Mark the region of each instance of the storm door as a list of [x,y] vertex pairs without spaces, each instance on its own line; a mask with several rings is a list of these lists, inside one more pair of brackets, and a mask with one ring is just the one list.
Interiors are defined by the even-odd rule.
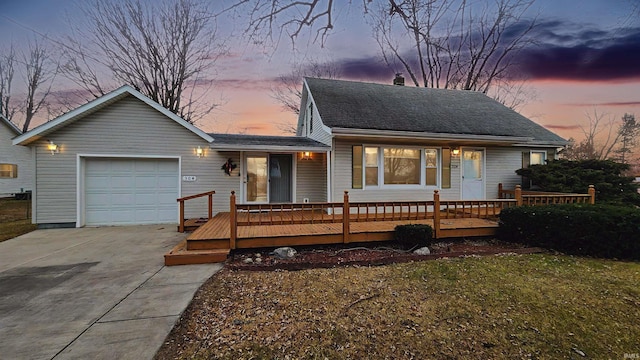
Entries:
[[484,193],[484,150],[478,149],[463,149],[462,152],[461,162],[462,168],[462,200],[476,200],[485,198]]
[[269,158],[269,203],[284,203],[292,201],[292,154],[271,154]]

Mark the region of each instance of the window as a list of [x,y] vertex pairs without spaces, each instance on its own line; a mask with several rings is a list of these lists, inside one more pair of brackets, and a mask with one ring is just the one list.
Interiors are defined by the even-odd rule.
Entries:
[[378,147],[365,147],[365,184],[369,186],[378,186]]
[[17,174],[18,166],[15,164],[0,164],[0,178],[17,178]]
[[363,189],[363,170],[362,166],[363,160],[363,146],[358,145],[352,147],[352,189]]
[[384,147],[365,146],[357,145],[352,147],[352,188],[359,189],[366,187],[410,185],[409,186],[441,186],[445,188],[451,188],[451,172],[450,168],[451,158],[450,149],[426,148]]
[[[542,165],[546,163],[546,159],[547,153],[544,151],[525,151],[522,155],[522,168],[527,168],[531,165]],[[522,176],[522,180],[521,185],[523,189],[530,189],[533,185],[529,178]]]
[[530,155],[530,165],[541,165],[545,164],[546,156],[546,152],[536,151],[532,151]]
[[393,148],[383,148],[384,162],[384,185],[405,184],[411,184],[420,185],[420,150],[415,149]]

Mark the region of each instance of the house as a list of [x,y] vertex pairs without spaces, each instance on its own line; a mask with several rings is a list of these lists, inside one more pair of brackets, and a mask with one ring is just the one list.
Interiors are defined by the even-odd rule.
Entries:
[[[273,201],[321,201],[327,197],[314,183],[324,184],[326,178],[316,176],[325,171],[321,154],[330,150],[328,146],[306,138],[237,136],[208,134],[169,111],[129,86],[124,86],[14,138],[13,144],[32,147],[35,160],[35,183],[33,195],[33,221],[41,228],[139,224],[178,223],[178,207],[177,198],[213,190],[218,193],[214,205],[214,211],[229,211],[228,195],[232,191],[243,195],[243,201],[263,201],[268,197]],[[198,217],[207,213],[207,199],[198,199],[190,203],[185,216]],[[299,161],[298,155],[306,152],[315,154],[304,161]],[[228,164],[229,172],[221,168]]]
[[[440,189],[442,198],[455,199],[496,198],[499,181],[511,187],[522,180],[514,172],[525,163],[539,162],[555,156],[557,148],[565,144],[563,139],[480,93],[306,78],[304,82],[297,137],[208,134],[128,86],[124,86],[15,138],[12,144],[32,147],[34,151],[36,179],[33,200],[33,221],[43,227],[178,223],[177,198],[216,190],[213,212],[229,211],[229,192],[237,193],[237,203],[341,202],[344,190],[349,190],[353,200],[407,200],[432,199],[434,189]],[[194,199],[186,209],[185,218],[203,217],[208,207],[206,198]]]
[[[422,88],[322,79],[306,78],[303,85],[302,102],[297,135],[311,138],[331,147],[329,173],[329,201],[338,200],[344,190],[349,190],[352,201],[430,200],[434,189],[439,189],[442,198],[454,200],[497,198],[498,184],[503,183],[506,188],[512,188],[523,181],[514,170],[555,158],[558,148],[568,144],[564,139],[485,95],[479,92]],[[404,84],[403,78],[397,78],[393,84]]]
[[33,176],[32,153],[30,148],[22,146],[12,146],[12,139],[23,133],[13,123],[4,116],[0,115],[0,197],[8,196],[33,189]]

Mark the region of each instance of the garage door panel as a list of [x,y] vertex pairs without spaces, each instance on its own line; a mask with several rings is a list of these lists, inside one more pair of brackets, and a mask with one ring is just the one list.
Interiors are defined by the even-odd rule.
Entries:
[[176,177],[166,176],[159,176],[157,179],[158,183],[157,184],[159,188],[163,189],[167,189],[176,188],[178,184],[177,178]]
[[85,224],[90,225],[113,225],[136,224],[171,223],[177,221],[177,203],[179,183],[178,161],[166,159],[87,159],[85,163]]

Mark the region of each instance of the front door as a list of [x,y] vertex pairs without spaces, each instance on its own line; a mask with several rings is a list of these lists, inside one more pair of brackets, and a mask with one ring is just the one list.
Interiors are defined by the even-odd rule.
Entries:
[[246,203],[253,203],[255,202],[264,203],[268,202],[268,157],[265,155],[248,155],[245,162],[246,166],[245,177],[244,181],[245,185]]
[[245,187],[245,201],[248,203],[272,203],[291,202],[292,198],[292,154],[274,154],[268,155],[264,155],[247,155],[245,159],[246,168],[244,181]]
[[484,168],[484,150],[478,149],[463,149],[462,154],[462,200],[473,200],[484,199]]

